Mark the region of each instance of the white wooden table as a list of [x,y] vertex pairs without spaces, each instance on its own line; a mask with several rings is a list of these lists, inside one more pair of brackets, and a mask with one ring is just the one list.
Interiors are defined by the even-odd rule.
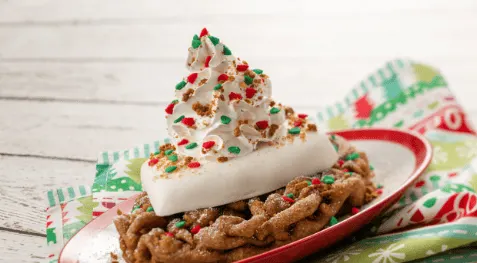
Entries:
[[395,57],[407,57],[440,67],[463,105],[477,118],[476,90],[477,62],[477,2],[472,0],[452,1],[439,0],[373,1],[260,1],[246,0],[227,3],[219,0],[198,1],[118,0],[35,0],[0,1],[0,262],[39,262],[47,257],[43,249],[45,242],[44,193],[49,189],[78,184],[92,183],[96,153],[106,149],[119,149],[164,136],[163,106],[171,100],[175,84],[185,73],[184,64],[191,37],[206,25],[211,33],[220,37],[233,51],[253,65],[266,70],[273,80],[275,97],[303,111],[313,112],[316,107],[335,100],[369,72]]

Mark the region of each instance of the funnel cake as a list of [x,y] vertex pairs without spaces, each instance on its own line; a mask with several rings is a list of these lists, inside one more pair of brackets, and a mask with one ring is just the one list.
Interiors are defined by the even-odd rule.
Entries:
[[130,263],[155,262],[233,262],[294,241],[319,231],[328,225],[338,222],[337,216],[354,211],[377,196],[371,179],[374,174],[369,165],[366,154],[359,152],[344,140],[335,136],[328,137],[304,114],[296,113],[292,108],[272,100],[270,78],[260,69],[252,69],[247,62],[235,57],[227,46],[203,29],[199,36],[194,36],[187,61],[187,68],[191,73],[175,86],[176,99],[166,107],[166,117],[171,143],[162,146],[141,166],[141,182],[145,192],[137,198],[135,207],[130,214],[122,214],[114,221],[120,236],[120,244],[125,260]]
[[155,214],[147,193],[142,193],[136,200],[133,210],[130,214],[120,214],[114,222],[120,236],[120,244],[124,258],[128,263],[151,262],[232,262],[252,256],[297,240],[317,232],[326,227],[337,223],[339,216],[356,213],[360,207],[372,201],[378,194],[375,186],[371,180],[375,175],[370,167],[366,154],[357,150],[340,137],[331,136],[331,140],[339,154],[340,158],[331,168],[310,176],[300,176],[293,179],[284,187],[264,195],[227,204],[222,206],[200,209],[163,217]]

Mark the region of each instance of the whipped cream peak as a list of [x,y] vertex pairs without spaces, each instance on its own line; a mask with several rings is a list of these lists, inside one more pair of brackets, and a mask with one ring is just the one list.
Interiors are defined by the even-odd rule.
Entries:
[[304,127],[306,121],[301,121],[298,126],[292,119],[297,118],[291,109],[279,104],[275,103],[271,97],[272,92],[270,78],[259,69],[252,69],[247,62],[233,56],[231,50],[221,42],[219,38],[213,36],[204,28],[199,36],[194,35],[187,60],[186,66],[190,73],[177,84],[175,94],[176,99],[166,108],[168,131],[175,145],[177,151],[180,155],[193,157],[198,160],[204,159],[213,160],[220,158],[233,158],[249,154],[256,149],[258,144],[262,142],[278,142],[281,138],[285,138],[288,133],[296,135],[300,133],[300,127]]

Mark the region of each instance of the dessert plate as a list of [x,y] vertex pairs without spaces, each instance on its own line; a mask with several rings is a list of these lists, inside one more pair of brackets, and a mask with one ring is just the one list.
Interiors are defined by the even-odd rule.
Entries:
[[[361,209],[358,214],[342,219],[339,223],[312,235],[281,247],[271,250],[262,254],[239,261],[240,263],[263,262],[289,262],[297,260],[331,245],[356,231],[362,226],[368,223],[385,209],[397,202],[407,187],[411,185],[424,171],[430,163],[432,155],[431,145],[418,133],[389,129],[361,129],[359,130],[346,130],[334,133],[345,138],[362,151],[366,152],[370,161],[374,166],[376,174],[375,182],[384,186],[382,195],[372,202]],[[130,211],[134,203],[134,196],[103,214],[88,224],[74,236],[70,240],[63,249],[59,258],[59,263],[86,262],[111,262],[110,252],[117,254],[122,262],[117,233],[112,221],[117,214],[117,210]]]

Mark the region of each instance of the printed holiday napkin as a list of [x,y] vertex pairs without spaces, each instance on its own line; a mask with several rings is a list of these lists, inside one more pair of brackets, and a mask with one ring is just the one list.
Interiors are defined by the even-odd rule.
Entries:
[[[372,127],[390,127],[415,130],[428,138],[434,149],[434,156],[430,167],[414,186],[408,190],[398,203],[372,224],[361,232],[358,241],[312,261],[329,263],[356,262],[383,263],[406,262],[477,262],[477,253],[472,243],[477,241],[477,157],[477,137],[466,117],[465,113],[455,100],[444,79],[437,70],[425,65],[405,60],[394,60],[361,82],[341,101],[318,113],[317,117],[319,126],[331,130]],[[91,187],[84,186],[48,191],[47,226],[47,239],[50,262],[56,262],[59,252],[68,239],[90,220],[100,215],[117,204],[142,191],[140,180],[140,168],[143,162],[167,140],[162,140],[117,152],[104,152],[99,155],[94,183]]]

